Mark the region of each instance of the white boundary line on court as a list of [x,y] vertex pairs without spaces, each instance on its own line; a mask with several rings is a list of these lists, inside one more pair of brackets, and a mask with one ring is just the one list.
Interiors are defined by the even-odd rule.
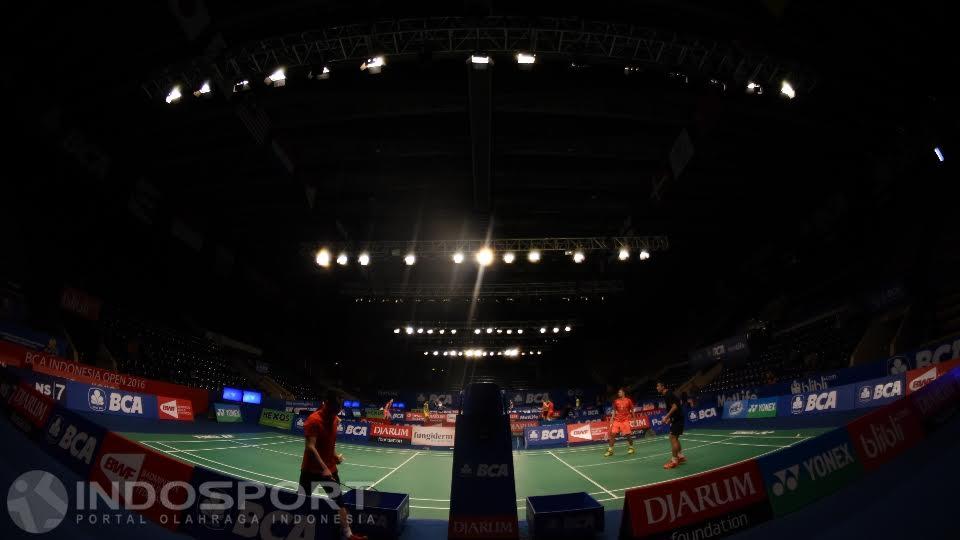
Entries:
[[420,452],[417,452],[412,455],[406,460],[389,472],[384,476],[367,487],[372,488],[387,478],[420,454]]
[[[140,441],[138,442],[153,443],[199,443],[222,442],[240,442],[252,440],[272,439],[283,438],[290,438],[285,435],[273,435],[271,436],[244,438],[236,438],[232,437],[226,438],[217,437],[200,439],[184,440],[170,440],[166,441],[150,440]],[[125,435],[127,438],[131,438],[129,436]]]
[[[601,466],[622,463],[633,461],[642,461],[651,458],[672,455],[672,451],[670,452],[665,452],[630,458],[612,461],[606,461],[598,463],[579,465],[575,467],[579,468]],[[716,444],[723,444],[719,442],[696,441],[699,442],[705,442],[706,444],[699,445],[690,447],[684,450],[696,449]]]
[[552,452],[547,452],[551,455],[556,459],[569,468],[599,488],[612,497],[616,498],[615,494],[605,488],[582,472],[578,470],[569,464],[558,456]]
[[[188,451],[182,451],[181,454],[185,454],[197,459],[210,462],[226,468],[233,469],[256,476],[260,476],[282,482],[289,482],[296,486],[296,482],[288,479],[280,478],[265,474],[247,470],[242,468],[230,465],[200,456],[196,456]],[[168,446],[161,442],[157,444],[163,444],[164,446]]]

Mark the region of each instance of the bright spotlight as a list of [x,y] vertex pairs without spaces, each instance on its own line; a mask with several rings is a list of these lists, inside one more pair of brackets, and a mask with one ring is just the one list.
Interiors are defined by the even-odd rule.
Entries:
[[339,254],[336,260],[337,263],[342,266],[347,265],[348,261],[348,257],[346,253],[342,253],[340,254]]
[[519,334],[523,334],[523,330],[522,329],[518,329],[517,332]]
[[488,352],[487,351],[483,351],[481,355],[485,357],[488,356]]
[[308,74],[308,78],[313,79],[322,80],[326,80],[330,78],[330,70],[328,66],[324,66],[319,74],[314,75],[312,71]]
[[454,263],[459,264],[461,264],[464,260],[464,255],[463,253],[458,251],[459,252],[454,253],[453,257],[452,258]]
[[528,260],[533,263],[538,263],[541,259],[541,255],[540,251],[536,250],[535,250],[528,252]]
[[935,147],[934,150],[935,154],[940,162],[944,162],[945,158],[943,153],[940,147]]
[[365,70],[372,74],[379,74],[382,70],[385,65],[385,58],[382,56],[375,56],[377,57],[370,58],[364,63],[361,66],[361,70]]
[[560,331],[559,327],[553,327],[552,331],[554,332],[552,333],[558,333]]
[[493,333],[493,329],[494,330],[491,326],[491,328],[487,328],[487,331],[486,329],[487,334],[489,334]]
[[413,327],[407,326],[405,329],[405,333],[408,335],[410,335],[414,333],[414,329]]
[[474,330],[475,335],[476,334],[480,334],[481,333],[481,329],[478,328]]
[[393,331],[394,334],[399,334],[401,330],[400,328],[395,328]]
[[500,334],[504,331],[501,329],[497,329],[496,332],[498,334]]
[[516,55],[516,60],[518,64],[523,65],[530,65],[534,64],[536,60],[536,56],[533,54],[522,52],[518,52]]
[[579,264],[583,262],[585,258],[585,256],[583,252],[578,250],[578,251],[574,252],[573,257],[574,262]]
[[448,356],[448,351],[443,351],[442,355],[444,356]]
[[568,325],[564,327],[564,331],[566,332],[570,332],[572,328],[570,328],[572,327]]
[[439,351],[435,350],[433,352],[433,356],[437,356],[439,355]]
[[639,259],[642,260],[647,260],[651,257],[650,253],[646,250],[642,250],[639,254]]
[[323,248],[317,252],[315,260],[318,265],[325,268],[329,267],[331,259],[330,253],[327,249]]
[[490,265],[493,261],[493,251],[489,248],[483,248],[477,252],[476,257],[477,263],[481,266],[486,266]]
[[268,85],[272,85],[276,87],[281,87],[285,85],[286,76],[284,68],[278,68],[265,79],[264,83]]
[[475,54],[470,57],[471,64],[489,64],[491,60],[489,56]]
[[465,356],[470,357],[474,356],[473,355],[473,350],[469,350],[469,349],[465,351]]
[[416,258],[414,254],[413,253],[409,253],[404,257],[404,261],[407,266],[411,266],[415,264],[416,260]]
[[758,95],[762,95],[763,91],[763,87],[755,82],[751,81],[746,85],[746,92],[749,94]]
[[543,334],[545,334],[547,332],[547,328],[545,327],[541,327],[540,329],[540,333]]
[[249,90],[250,86],[249,85],[249,80],[243,79],[234,84],[233,91],[235,93]]
[[174,86],[167,95],[165,99],[165,103],[170,104],[179,101],[182,96],[180,86]]
[[618,253],[618,259],[622,261],[626,261],[629,257],[629,250],[626,248],[621,248]]
[[423,328],[418,328],[417,331],[418,334],[423,334],[424,330]]
[[199,89],[192,93],[195,97],[199,97],[207,95],[211,93],[211,86],[208,80],[202,83]]
[[445,329],[440,329],[439,332],[440,335],[445,334]]
[[457,356],[463,356],[463,352],[462,351],[458,351],[457,354]]
[[789,99],[792,99],[796,97],[796,93],[793,87],[788,81],[784,80],[781,87],[781,94],[785,96]]
[[514,262],[515,258],[515,254],[512,252],[508,252],[503,255],[503,259],[504,263],[508,264],[512,264]]
[[542,352],[538,350],[536,353],[537,355],[541,355],[542,353]]
[[457,330],[456,329],[452,329],[451,332],[451,334],[455,335],[457,332]]
[[358,260],[358,261],[361,266],[368,266],[370,261],[370,255],[364,252],[359,255]]
[[511,329],[507,329],[506,333],[509,335],[510,334],[512,334],[513,330]]
[[433,334],[434,330],[432,329],[428,329],[426,333],[429,334]]

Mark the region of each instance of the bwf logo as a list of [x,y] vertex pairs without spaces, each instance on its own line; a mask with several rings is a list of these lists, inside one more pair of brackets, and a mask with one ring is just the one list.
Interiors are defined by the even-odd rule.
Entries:
[[160,408],[161,412],[165,414],[174,418],[179,418],[177,402],[174,400],[160,404]]

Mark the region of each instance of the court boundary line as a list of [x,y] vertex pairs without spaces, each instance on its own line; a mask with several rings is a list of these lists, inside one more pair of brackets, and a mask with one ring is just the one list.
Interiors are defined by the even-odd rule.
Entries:
[[555,454],[551,451],[549,454],[566,466],[605,492],[612,497],[616,498],[615,494],[597,482],[592,479],[582,472],[575,468]]
[[[662,452],[613,461],[606,461],[595,463],[575,466],[578,468],[591,467],[615,464],[624,463],[669,455],[672,455],[672,451],[670,452]],[[718,442],[713,442],[701,441],[707,443],[700,445],[694,446],[684,449],[689,450],[697,449],[715,444],[721,444]]]
[[408,463],[414,458],[418,456],[421,452],[416,452],[407,459],[384,476],[370,485],[369,488],[374,488],[378,484],[387,478]]

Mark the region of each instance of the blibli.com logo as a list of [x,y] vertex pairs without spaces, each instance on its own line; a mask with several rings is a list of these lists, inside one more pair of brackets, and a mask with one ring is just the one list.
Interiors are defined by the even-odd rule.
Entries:
[[732,403],[729,408],[729,412],[728,416],[738,416],[742,414],[744,409],[743,401],[737,401]]

